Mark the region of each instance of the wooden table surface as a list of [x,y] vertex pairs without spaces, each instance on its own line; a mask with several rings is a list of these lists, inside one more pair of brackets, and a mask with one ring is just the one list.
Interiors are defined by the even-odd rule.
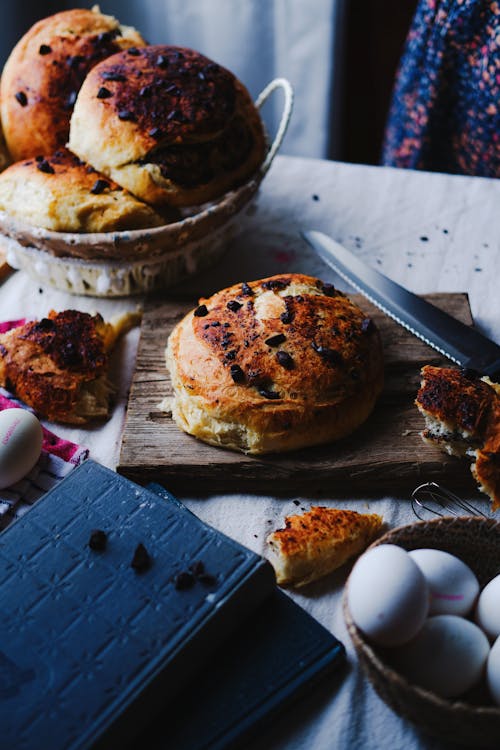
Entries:
[[[500,263],[500,181],[407,171],[279,156],[264,182],[256,202],[242,218],[239,233],[231,243],[223,260],[203,275],[165,293],[165,302],[175,298],[194,299],[237,281],[253,279],[289,270],[317,275],[349,292],[348,287],[317,259],[298,234],[302,229],[314,228],[328,233],[374,266],[417,294],[468,292],[474,322],[500,344],[500,297],[497,292]],[[341,679],[323,686],[314,696],[277,722],[255,746],[269,750],[302,750],[403,748],[410,750],[445,747],[430,741],[388,709],[372,690],[357,665],[342,616],[341,597],[348,570],[346,566],[333,575],[291,596],[346,644],[350,664]],[[188,506],[205,520],[258,552],[265,552],[265,539],[270,530],[281,526],[285,515],[297,512],[297,501],[305,508],[315,501],[315,476],[311,468],[310,479],[284,496],[276,496],[272,479],[257,492],[240,487],[224,492],[224,483],[211,493],[208,477],[205,496],[196,497],[176,486]],[[143,303],[141,299],[116,300],[74,297],[33,282],[23,271],[7,276],[0,287],[0,319],[45,315],[49,309],[76,308],[90,312],[99,311],[105,318]],[[111,420],[104,425],[85,430],[50,426],[62,436],[88,446],[93,458],[114,469],[119,461],[120,442],[139,334],[137,329],[127,334],[113,357],[112,374],[119,384],[118,400]],[[321,500],[327,505],[381,513],[390,527],[414,521],[408,498],[387,475],[374,492],[353,499],[347,481],[344,494]],[[163,346],[166,332],[156,331]],[[485,500],[476,501],[483,509],[489,506]],[[471,492],[468,483],[463,493]],[[423,479],[415,475],[415,484]]]

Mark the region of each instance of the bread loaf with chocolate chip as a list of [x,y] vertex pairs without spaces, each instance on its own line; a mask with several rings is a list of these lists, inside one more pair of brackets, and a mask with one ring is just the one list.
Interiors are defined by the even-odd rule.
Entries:
[[163,225],[165,219],[144,203],[109,179],[83,163],[67,149],[61,149],[50,156],[33,158],[14,163],[0,174],[0,208],[11,216],[31,225],[59,232],[103,232],[138,229]]
[[90,71],[78,94],[71,120],[69,148],[82,159],[146,202],[158,207],[169,206],[183,207],[198,205],[217,198],[253,175],[265,157],[266,141],[260,116],[243,84],[229,71],[194,50],[163,45],[129,49],[111,56]]
[[174,390],[173,417],[180,428],[208,443],[252,454],[287,451],[343,438],[360,426],[371,412],[383,386],[383,355],[378,329],[360,308],[334,287],[316,278],[299,274],[283,274],[261,280],[233,285],[204,300],[175,327],[168,340],[166,359]]
[[96,6],[93,10],[79,9],[60,12],[41,20],[31,27],[12,50],[3,70],[0,86],[0,112],[8,149],[14,161],[20,160],[39,155],[48,155],[67,144],[70,118],[77,94],[89,70],[100,61],[122,49],[145,44],[144,40],[135,29],[121,25],[113,16],[102,14]]
[[437,446],[449,454],[472,459],[471,471],[481,490],[491,498],[493,511],[500,507],[500,385],[492,382],[475,371],[426,365],[421,370],[421,383],[415,402],[418,409],[425,419],[425,428],[421,434],[424,441]]

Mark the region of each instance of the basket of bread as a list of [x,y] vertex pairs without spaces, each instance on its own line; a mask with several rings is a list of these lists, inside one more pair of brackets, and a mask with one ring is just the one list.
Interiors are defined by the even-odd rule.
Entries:
[[[38,280],[81,295],[118,296],[144,292],[171,285],[217,261],[236,229],[242,210],[253,199],[282,142],[291,113],[294,93],[285,78],[272,81],[254,103],[245,87],[232,72],[194,50],[170,45],[148,45],[139,32],[95,8],[60,12],[36,23],[14,47],[4,68],[0,85],[3,165],[9,165],[0,173],[0,240],[10,265],[26,271]],[[270,144],[259,110],[276,90],[282,90],[284,106],[274,141]]]

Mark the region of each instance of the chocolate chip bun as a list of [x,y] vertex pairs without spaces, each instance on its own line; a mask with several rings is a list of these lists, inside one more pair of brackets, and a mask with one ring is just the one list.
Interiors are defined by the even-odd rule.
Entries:
[[71,120],[69,148],[80,157],[146,202],[156,206],[185,207],[211,201],[249,178],[264,160],[266,145],[262,122],[248,92],[232,73],[195,51],[184,48],[157,45],[128,50],[112,56],[92,69],[79,92]]
[[23,159],[40,154],[47,155],[66,145],[69,133],[69,121],[77,93],[89,70],[98,62],[122,49],[145,43],[140,34],[132,28],[123,26],[112,16],[101,14],[97,7],[92,10],[78,9],[61,12],[41,20],[28,30],[11,52],[3,71],[0,86],[0,110],[7,146],[14,161]]
[[14,163],[0,174],[0,210],[33,226],[61,232],[101,232],[127,230],[163,225],[166,221],[150,207],[110,180],[83,163],[67,149],[61,149],[49,157],[38,157]]
[[383,357],[379,334],[373,321],[365,316],[360,308],[332,286],[312,277],[299,274],[284,274],[258,281],[234,285],[204,300],[177,325],[169,337],[166,355],[174,392],[173,417],[180,428],[208,443],[252,454],[285,451],[332,441],[346,436],[362,424],[371,412],[383,386]]

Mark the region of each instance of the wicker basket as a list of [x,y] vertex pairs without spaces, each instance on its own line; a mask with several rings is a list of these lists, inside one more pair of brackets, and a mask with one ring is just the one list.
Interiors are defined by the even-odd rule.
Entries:
[[210,266],[220,258],[237,229],[242,211],[255,196],[280,146],[287,129],[293,105],[293,93],[290,83],[284,79],[274,79],[259,95],[255,105],[260,109],[275,91],[282,90],[284,94],[284,104],[278,129],[263,164],[255,175],[242,186],[227,193],[217,201],[197,208],[182,219],[164,226],[148,229],[103,233],[78,233],[56,232],[28,225],[0,211],[0,246],[5,250],[8,262],[13,268],[25,270],[38,281],[75,294],[112,297],[143,293],[170,286]]
[[[430,692],[410,683],[390,666],[386,658],[389,651],[371,646],[352,620],[347,601],[348,581],[344,592],[343,611],[349,634],[354,646],[361,666],[380,697],[398,714],[432,735],[444,740],[475,747],[500,748],[500,707],[493,706],[483,692],[479,698],[479,690],[473,701],[443,699]],[[370,548],[385,543],[396,544],[407,550],[428,547],[444,550],[462,559],[475,573],[482,587],[498,573],[500,569],[500,525],[496,520],[468,517],[445,517],[429,521],[423,521],[389,531],[372,544]]]

